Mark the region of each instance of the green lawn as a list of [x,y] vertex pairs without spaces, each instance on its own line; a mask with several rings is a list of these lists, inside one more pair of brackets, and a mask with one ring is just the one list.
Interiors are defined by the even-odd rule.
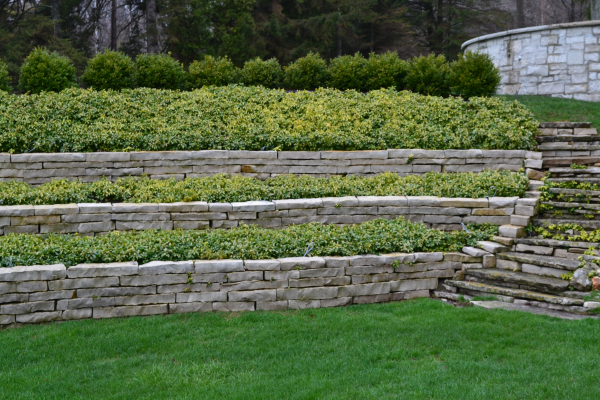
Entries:
[[[544,96],[518,96],[518,101],[522,103],[533,112],[536,118],[540,122],[560,122],[564,121],[577,122],[591,122],[594,127],[600,128],[600,103],[568,99],[555,98]],[[507,100],[514,101],[516,96],[498,96]]]
[[430,299],[407,302],[300,311],[221,314],[191,314],[96,321],[90,320],[0,331],[0,399],[373,399],[593,399],[600,393],[599,320],[567,321],[515,312],[474,308],[458,309]]

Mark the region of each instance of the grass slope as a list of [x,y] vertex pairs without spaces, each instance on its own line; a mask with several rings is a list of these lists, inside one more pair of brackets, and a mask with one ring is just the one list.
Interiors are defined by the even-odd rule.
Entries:
[[[560,122],[564,121],[577,122],[591,122],[594,127],[600,127],[600,103],[568,99],[555,98],[544,96],[519,96],[518,101],[531,111],[539,122]],[[514,101],[516,96],[498,96],[506,100]]]
[[430,299],[416,301],[329,309],[231,314],[192,314],[96,321],[91,320],[7,330],[0,333],[0,386],[2,399],[73,399],[77,398],[116,399],[382,399],[595,399],[600,391],[600,364],[596,338],[600,337],[600,325],[597,320],[567,321],[515,312],[474,308],[458,309]]

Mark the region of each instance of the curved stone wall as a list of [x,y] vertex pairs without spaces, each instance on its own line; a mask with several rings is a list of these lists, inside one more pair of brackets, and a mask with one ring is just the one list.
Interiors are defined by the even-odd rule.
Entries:
[[587,21],[583,22],[542,26],[507,31],[479,37],[466,42],[462,46],[464,51],[479,51],[491,55],[496,65],[500,68],[502,79],[498,94],[513,95],[546,95],[590,101],[600,101],[600,21]]

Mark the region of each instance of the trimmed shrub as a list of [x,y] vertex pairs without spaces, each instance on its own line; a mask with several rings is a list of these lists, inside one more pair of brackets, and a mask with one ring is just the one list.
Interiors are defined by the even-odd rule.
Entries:
[[401,177],[393,173],[386,173],[372,177],[340,176],[321,178],[306,176],[283,175],[263,181],[249,177],[221,175],[199,178],[188,178],[182,181],[172,179],[160,180],[145,178],[122,178],[113,183],[107,180],[90,183],[70,182],[66,180],[55,180],[37,187],[33,187],[23,182],[15,181],[0,182],[0,205],[30,205],[111,202],[146,203],[193,201],[218,202],[222,203],[252,201],[350,196],[426,196],[480,198],[486,196],[493,185],[496,189],[496,195],[502,197],[523,196],[528,187],[528,179],[524,174],[505,171],[485,171],[481,173],[428,173],[422,176],[412,175]]
[[409,69],[405,81],[405,85],[407,89],[420,94],[434,96],[441,96],[446,97],[450,94],[448,82],[448,76],[450,68],[448,63],[443,55],[436,56],[432,54],[426,57],[421,56],[413,58],[410,63]]
[[59,92],[67,88],[77,86],[76,80],[75,69],[73,63],[70,59],[55,52],[50,52],[46,49],[42,48],[35,48],[27,57],[21,67],[20,72],[19,86],[22,91],[36,94],[42,92]]
[[110,89],[115,90],[119,90],[127,88],[133,88],[135,85],[135,64],[128,56],[123,53],[106,49],[104,53],[99,53],[89,61],[84,73],[82,79],[87,85],[97,90],[105,90]]
[[404,84],[404,78],[408,71],[408,63],[398,57],[397,53],[393,52],[388,52],[379,55],[371,53],[367,62],[367,68],[365,90],[376,90],[384,88],[394,88],[401,89]]
[[477,241],[488,240],[498,231],[498,227],[488,224],[477,225],[467,224],[469,232],[464,231],[444,232],[428,228],[424,224],[407,222],[401,217],[390,221],[381,219],[344,227],[315,223],[291,226],[280,230],[244,225],[231,229],[162,231],[158,230],[109,232],[105,235],[93,237],[51,234],[41,236],[29,234],[0,236],[0,267],[28,265],[44,265],[60,263],[71,266],[81,263],[101,263],[131,261],[142,263],[158,260],[178,261],[182,260],[235,259],[266,259],[303,256],[307,243],[314,243],[313,256],[341,256],[401,252],[405,253],[422,252],[458,252],[465,246],[475,246]]
[[204,86],[224,86],[230,84],[237,83],[239,79],[239,72],[232,62],[226,56],[216,58],[208,55],[201,61],[195,61],[189,66],[188,79],[189,87],[193,89],[200,88]]
[[245,63],[241,73],[242,82],[249,86],[262,86],[266,88],[278,88],[282,82],[283,72],[278,60],[274,58],[264,61],[258,57]]
[[207,87],[190,92],[161,91],[141,88],[119,92],[100,92],[75,88],[36,96],[19,96],[0,93],[0,152],[24,153],[30,151],[41,152],[197,150],[208,149],[259,150],[264,147],[271,149],[316,151],[328,150],[419,149],[532,149],[536,143],[534,138],[539,126],[532,113],[519,102],[509,102],[499,98],[474,98],[467,102],[460,98],[425,97],[417,94],[386,89],[362,93],[319,88],[315,92],[301,91],[290,93],[280,90],[232,85],[224,87]]
[[288,66],[284,67],[285,77],[284,86],[286,89],[301,90],[313,90],[320,87],[324,87],[327,82],[329,74],[328,73],[326,61],[322,59],[319,54],[310,52],[309,54],[304,57],[300,58]]
[[328,87],[343,90],[353,89],[359,91],[365,89],[368,71],[367,60],[358,52],[353,56],[342,56],[331,59],[328,71],[330,76],[328,84]]
[[158,89],[168,89],[175,90],[184,88],[186,80],[186,75],[183,67],[181,63],[170,56],[170,54],[139,54],[136,58],[136,68],[137,86]]
[[490,56],[479,52],[473,52],[469,51],[464,54],[459,54],[458,59],[450,64],[450,69],[448,79],[451,94],[461,96],[468,99],[475,96],[490,96],[495,94],[501,79],[499,70],[494,64]]
[[9,92],[12,90],[11,81],[9,74],[7,65],[1,60],[0,61],[0,91]]

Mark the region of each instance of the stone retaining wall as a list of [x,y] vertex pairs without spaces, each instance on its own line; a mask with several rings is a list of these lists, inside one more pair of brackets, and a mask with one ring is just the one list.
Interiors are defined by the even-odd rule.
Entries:
[[86,182],[98,181],[103,177],[113,180],[126,176],[139,176],[146,175],[154,179],[198,177],[222,173],[239,174],[263,179],[282,174],[291,174],[321,176],[340,175],[374,175],[389,171],[402,175],[423,174],[429,172],[480,172],[484,170],[520,170],[528,159],[541,160],[541,154],[522,150],[446,150],[392,149],[377,151],[318,151],[314,152],[298,151],[243,151],[211,150],[201,151],[86,153],[56,153],[16,154],[0,153],[0,180],[19,180],[36,186],[54,179],[64,178]]
[[439,278],[449,278],[462,268],[482,268],[484,263],[495,263],[493,256],[477,257],[461,253],[427,253],[376,255],[346,257],[304,257],[267,260],[227,260],[170,262],[157,261],[142,265],[135,262],[104,264],[82,264],[66,269],[64,265],[0,268],[0,326],[90,318],[96,319],[142,315],[219,311],[281,310],[340,306],[352,304],[382,302],[429,296],[437,287]]
[[591,101],[600,101],[600,20],[532,27],[507,31],[475,38],[464,43],[462,47],[464,51],[480,51],[490,55],[500,70],[502,78],[498,94],[511,95],[545,95]]
[[399,196],[350,196],[348,197],[245,202],[235,203],[217,203],[195,202],[141,204],[131,203],[99,203],[31,206],[0,206],[0,235],[23,233],[39,234],[52,233],[75,233],[91,235],[112,231],[159,229],[165,230],[184,229],[232,228],[241,224],[254,224],[266,227],[276,228],[311,222],[342,225],[355,224],[380,218],[391,219],[401,216],[413,222],[423,222],[427,227],[443,230],[462,230],[461,223],[482,223],[487,222],[499,225],[514,224],[524,216],[534,215],[526,208],[531,200],[514,197],[494,197],[477,199]]

